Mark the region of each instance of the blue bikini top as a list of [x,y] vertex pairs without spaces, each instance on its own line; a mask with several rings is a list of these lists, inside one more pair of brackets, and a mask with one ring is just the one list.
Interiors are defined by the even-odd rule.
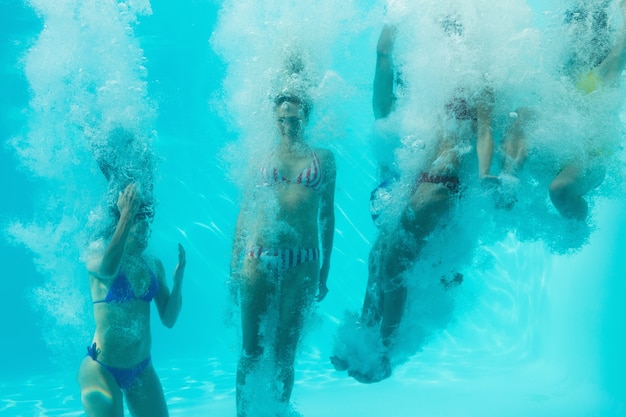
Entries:
[[118,274],[110,286],[105,298],[101,300],[93,301],[93,304],[100,303],[120,303],[138,300],[149,302],[155,297],[159,290],[159,285],[155,274],[148,268],[151,278],[149,286],[144,294],[138,297],[134,292],[129,280],[124,272],[120,270]]

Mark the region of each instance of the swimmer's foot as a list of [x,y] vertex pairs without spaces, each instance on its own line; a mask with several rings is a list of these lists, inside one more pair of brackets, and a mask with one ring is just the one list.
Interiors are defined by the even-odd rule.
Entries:
[[334,367],[337,371],[344,371],[348,370],[349,366],[349,362],[345,359],[341,358],[336,355],[330,356],[330,360]]
[[483,190],[487,194],[489,194],[493,197],[496,208],[507,209],[513,208],[511,204],[510,206],[506,202],[508,199],[502,195],[502,184],[499,177],[491,176],[486,176],[480,179],[480,184]]
[[517,196],[519,185],[519,179],[512,175],[505,173],[496,178],[498,184],[493,190],[493,195],[495,206],[496,208],[506,210],[512,210],[514,206],[518,201]]
[[391,364],[387,356],[382,356],[380,362],[377,367],[370,369],[366,371],[354,370],[349,370],[348,373],[349,375],[359,382],[366,384],[375,383],[379,382],[390,377],[392,373],[392,369]]
[[487,191],[490,191],[495,189],[499,187],[500,185],[500,181],[498,177],[490,175],[486,175],[480,179],[480,184],[483,189]]
[[491,175],[481,178],[480,183],[484,191],[493,196],[495,207],[499,209],[507,210],[511,210],[517,201],[518,201],[516,196],[519,185],[519,179],[516,177],[508,173],[504,173],[496,177]]
[[439,279],[446,290],[452,288],[453,288],[459,285],[463,282],[464,277],[462,273],[456,272],[451,279],[447,279],[444,275]]

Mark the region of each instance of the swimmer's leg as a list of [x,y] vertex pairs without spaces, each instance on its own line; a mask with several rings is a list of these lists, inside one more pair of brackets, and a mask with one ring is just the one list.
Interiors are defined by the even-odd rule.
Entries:
[[[389,239],[385,231],[381,231],[370,252],[369,261],[368,281],[360,320],[362,325],[368,328],[376,328],[376,332],[381,330],[378,328],[383,320],[385,305],[388,310],[392,306],[385,302],[385,298],[384,283],[381,274],[381,264],[385,254],[390,253],[386,243]],[[371,382],[372,376],[365,376],[366,373],[351,368],[350,358],[335,354],[330,359],[336,370],[341,371],[346,371],[357,380]],[[396,316],[387,312],[387,317]],[[399,322],[399,318],[392,319]]]
[[570,219],[584,221],[588,215],[588,204],[583,196],[589,191],[599,186],[603,180],[604,176],[604,170],[599,167],[597,169],[585,170],[578,164],[571,164],[563,168],[550,184],[549,189],[550,198],[555,207],[563,217]]
[[393,339],[401,321],[405,308],[407,297],[407,288],[404,282],[395,284],[392,289],[385,289],[384,294],[385,304],[384,302],[383,318],[380,331],[382,343],[385,348],[389,348],[392,344]]
[[476,148],[478,163],[478,174],[481,181],[495,178],[490,174],[492,161],[494,152],[494,144],[492,126],[492,112],[494,104],[493,92],[491,88],[487,87],[481,91],[476,101],[477,109],[477,120],[476,125],[477,133]]
[[[404,313],[407,296],[407,287],[403,276],[385,276],[384,272],[377,284],[376,293],[376,324],[380,324],[380,339],[382,343],[382,349],[379,353],[375,363],[373,363],[366,369],[351,369],[347,366],[349,375],[353,377],[358,381],[364,383],[373,383],[381,381],[391,376],[392,371],[389,353],[391,348]],[[373,345],[372,349],[379,349],[379,346]],[[389,248],[394,248],[396,245],[389,245]],[[393,249],[388,254],[396,253]]]
[[395,232],[385,235],[389,241],[381,258],[381,275],[384,283],[394,282],[410,268],[419,257],[427,238],[437,226],[443,216],[447,214],[452,206],[452,200],[453,194],[450,189],[439,183],[424,182],[419,184],[402,214],[398,227]]
[[319,261],[311,261],[299,265],[286,271],[282,280],[279,298],[279,311],[278,326],[276,330],[275,353],[279,380],[282,384],[282,389],[279,393],[279,401],[286,404],[289,402],[294,384],[294,365],[298,344],[305,321],[312,308],[319,282]]
[[384,232],[381,232],[370,251],[368,262],[368,280],[362,308],[361,323],[369,327],[373,327],[379,324],[382,318],[383,298],[381,275],[381,265],[382,255],[386,249],[384,244],[385,236]]
[[[383,256],[388,250],[385,246],[385,242],[389,240],[386,236],[387,231],[381,231],[370,251],[368,262],[368,279],[360,319],[360,324],[368,328],[374,328],[380,325],[383,315],[384,295],[382,278],[381,277],[381,265]],[[349,370],[350,366],[350,358],[338,353],[334,353],[330,358],[330,360],[336,370],[341,371]]]
[[528,152],[526,142],[526,131],[528,123],[532,116],[532,111],[527,108],[519,108],[513,113],[514,117],[511,123],[508,127],[503,138],[502,149],[503,157],[501,174],[497,179],[497,186],[494,195],[496,207],[508,210],[512,209],[515,203],[518,201],[515,188],[519,181],[517,177],[523,166],[527,158]]
[[381,335],[384,342],[390,338],[395,328],[397,328],[402,316],[406,299],[405,273],[418,259],[428,236],[435,229],[442,217],[448,213],[452,205],[452,193],[447,187],[437,183],[420,183],[402,215],[398,230],[392,235],[383,258],[381,274],[384,291],[383,316],[381,330]]
[[377,47],[377,55],[375,71],[375,76],[373,84],[373,93],[372,102],[375,118],[379,119],[387,117],[393,109],[395,101],[393,90],[394,88],[394,67],[392,54],[396,33],[395,27],[389,25],[385,25],[380,34]]
[[392,286],[389,288],[385,288],[383,297],[384,301],[382,320],[380,331],[382,346],[378,361],[374,366],[369,373],[350,373],[354,378],[364,383],[372,383],[381,381],[391,376],[392,370],[390,356],[389,352],[396,337],[398,328],[403,317],[407,298],[407,287],[403,278],[396,282],[388,283],[386,287]]
[[126,391],[126,398],[128,407],[130,412],[133,417],[166,417],[169,415],[163,390],[161,383],[151,362],[142,372],[135,383]]
[[381,255],[381,279],[383,291],[382,319],[380,333],[383,349],[378,364],[366,372],[355,370],[348,372],[357,380],[364,383],[378,382],[389,377],[392,371],[390,361],[389,354],[404,313],[407,297],[406,273],[413,264],[417,261],[424,246],[426,237],[436,228],[442,217],[448,213],[452,205],[452,193],[447,187],[437,183],[421,183],[416,190],[401,217],[398,230],[385,236],[390,240],[385,246],[385,251]]
[[105,369],[90,357],[86,356],[81,364],[78,374],[78,380],[81,390],[81,399],[86,415],[90,417],[94,416],[123,416],[123,398],[122,393],[117,383],[112,375]]
[[528,153],[526,142],[526,134],[525,130],[529,121],[532,116],[531,110],[526,108],[520,108],[515,111],[515,116],[505,133],[502,146],[504,157],[502,169],[503,173],[510,175],[516,176],[518,172],[522,169],[527,157]]
[[255,259],[247,259],[245,263],[241,286],[241,314],[242,336],[242,350],[237,369],[236,400],[238,417],[246,417],[249,406],[249,394],[245,389],[247,378],[259,362],[264,351],[260,333],[262,322],[265,318],[271,302],[271,296],[275,293],[276,287],[269,269],[264,270],[263,266]]

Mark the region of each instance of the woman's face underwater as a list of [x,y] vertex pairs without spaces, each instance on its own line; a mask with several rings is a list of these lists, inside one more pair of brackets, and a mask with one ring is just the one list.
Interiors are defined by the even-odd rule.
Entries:
[[291,139],[295,139],[301,137],[303,133],[305,125],[301,105],[285,101],[276,108],[275,115],[276,125],[281,136]]

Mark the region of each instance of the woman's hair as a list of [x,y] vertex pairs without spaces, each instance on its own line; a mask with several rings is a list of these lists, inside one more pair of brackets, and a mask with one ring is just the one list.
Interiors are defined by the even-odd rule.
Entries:
[[273,97],[274,109],[276,109],[285,102],[298,105],[300,106],[305,119],[308,119],[312,108],[312,103],[308,93],[313,85],[312,80],[312,75],[308,69],[306,52],[297,43],[285,45],[283,53],[284,59],[282,69],[278,71],[280,75],[277,81],[276,87],[280,88],[279,92]]

